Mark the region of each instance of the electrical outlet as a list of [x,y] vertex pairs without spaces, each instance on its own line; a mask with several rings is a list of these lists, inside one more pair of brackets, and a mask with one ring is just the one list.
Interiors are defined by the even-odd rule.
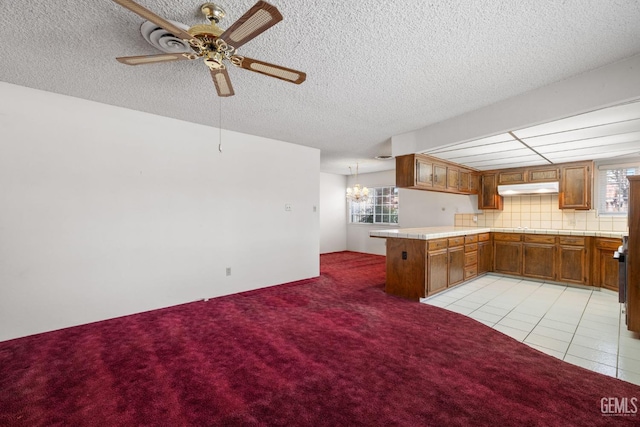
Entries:
[[285,204],[285,211],[292,211],[292,205],[290,204]]
[[230,276],[231,274],[231,269],[232,268],[228,267],[226,269],[226,276]]
[[314,205],[313,208],[313,212],[316,212],[317,210],[317,206]]

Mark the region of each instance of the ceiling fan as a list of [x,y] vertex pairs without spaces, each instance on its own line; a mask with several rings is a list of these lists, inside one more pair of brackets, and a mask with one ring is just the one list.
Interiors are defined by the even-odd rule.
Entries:
[[188,43],[193,52],[181,53],[167,53],[151,55],[120,57],[116,58],[119,62],[129,65],[136,65],[202,58],[209,69],[218,94],[222,97],[233,96],[234,92],[225,63],[228,62],[237,67],[297,84],[302,83],[306,78],[306,74],[300,71],[237,55],[237,49],[282,20],[282,16],[275,6],[260,0],[225,31],[216,25],[225,15],[225,11],[220,7],[212,3],[204,3],[200,9],[210,23],[197,25],[185,30],[131,0],[112,0],[116,3],[126,8]]

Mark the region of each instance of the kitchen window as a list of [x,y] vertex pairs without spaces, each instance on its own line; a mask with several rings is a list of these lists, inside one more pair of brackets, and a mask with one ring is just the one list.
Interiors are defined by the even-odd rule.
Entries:
[[349,223],[380,224],[398,224],[398,189],[392,185],[386,187],[377,187],[369,189],[369,199],[365,202],[349,201]]
[[626,177],[629,175],[635,175],[640,174],[640,167],[635,165],[603,165],[599,167],[597,193],[598,191],[598,215],[626,215],[628,210],[629,186],[629,182]]

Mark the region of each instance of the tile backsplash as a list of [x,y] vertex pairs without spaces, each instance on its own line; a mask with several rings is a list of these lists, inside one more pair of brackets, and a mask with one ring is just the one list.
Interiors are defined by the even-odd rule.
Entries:
[[[494,211],[486,210],[482,213],[460,214],[455,214],[455,226],[509,228],[552,229],[602,231],[627,231],[627,217],[603,216],[597,216],[596,211],[562,210],[558,209],[558,194],[554,195],[532,195],[508,197],[504,197],[504,209],[500,211]],[[473,220],[477,216],[477,223]]]

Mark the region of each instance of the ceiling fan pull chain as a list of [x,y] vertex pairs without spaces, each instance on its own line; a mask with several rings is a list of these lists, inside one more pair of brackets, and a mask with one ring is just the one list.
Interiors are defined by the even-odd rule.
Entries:
[[222,153],[222,104],[222,97],[219,97],[219,144],[218,148],[220,153]]

